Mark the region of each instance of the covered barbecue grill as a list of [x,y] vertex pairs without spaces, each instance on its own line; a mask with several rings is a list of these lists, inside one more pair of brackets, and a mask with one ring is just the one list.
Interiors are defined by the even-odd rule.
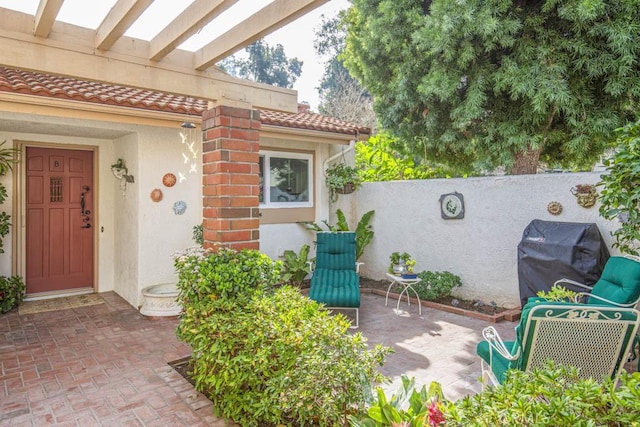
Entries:
[[[539,291],[549,291],[554,282],[562,278],[567,278],[588,285],[593,285],[599,278],[606,262],[610,255],[608,249],[596,224],[592,223],[577,223],[546,221],[535,219],[525,229],[521,240],[518,246],[518,276],[521,304],[524,305],[529,297],[535,296]],[[575,291],[585,290],[564,284],[562,285]]]

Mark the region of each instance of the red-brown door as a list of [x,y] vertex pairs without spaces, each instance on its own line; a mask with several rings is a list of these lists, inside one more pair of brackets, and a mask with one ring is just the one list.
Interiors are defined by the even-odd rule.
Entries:
[[66,290],[88,287],[93,287],[93,213],[93,152],[89,151],[28,147],[26,153],[26,285],[28,294]]

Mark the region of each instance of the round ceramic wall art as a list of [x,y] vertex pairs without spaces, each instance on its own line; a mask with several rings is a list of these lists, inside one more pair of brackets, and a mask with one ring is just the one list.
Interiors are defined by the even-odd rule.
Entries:
[[168,173],[164,175],[162,179],[163,185],[167,187],[171,187],[175,185],[177,180],[175,175],[171,173]]
[[563,209],[562,205],[559,202],[555,201],[551,201],[547,206],[547,210],[550,214],[555,216],[560,215]]
[[162,200],[163,196],[163,194],[161,190],[159,189],[154,189],[150,194],[151,200],[154,202],[159,202]]
[[186,210],[187,206],[185,202],[183,201],[176,201],[173,206],[173,210],[176,215],[183,215]]

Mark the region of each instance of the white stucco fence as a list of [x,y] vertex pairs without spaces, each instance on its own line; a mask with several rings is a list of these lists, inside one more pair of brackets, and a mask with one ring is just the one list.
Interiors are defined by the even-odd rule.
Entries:
[[[365,263],[361,271],[364,277],[382,280],[389,263],[389,256],[393,251],[408,252],[417,260],[416,270],[449,271],[460,276],[464,284],[454,292],[460,298],[479,299],[486,303],[493,301],[501,306],[512,307],[519,306],[519,293],[517,272],[517,247],[522,237],[522,233],[532,219],[552,221],[596,223],[612,254],[618,253],[610,247],[613,242],[610,233],[618,227],[618,223],[606,221],[598,215],[598,205],[588,208],[580,207],[569,190],[577,184],[596,184],[600,179],[601,172],[592,172],[453,179],[446,179],[366,183],[356,193],[341,197],[331,210],[332,214],[340,207],[354,225],[366,211],[375,210],[372,223],[375,237],[361,259]],[[465,214],[463,219],[441,219],[439,196],[455,191],[464,195]],[[562,214],[555,216],[547,212],[547,205],[552,201],[560,202],[563,207]]]

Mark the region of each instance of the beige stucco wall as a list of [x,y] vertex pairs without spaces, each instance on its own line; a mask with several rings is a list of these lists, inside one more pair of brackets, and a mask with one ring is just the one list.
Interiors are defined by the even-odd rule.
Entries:
[[[375,232],[374,240],[363,255],[362,276],[383,280],[392,251],[409,252],[417,261],[416,270],[449,271],[461,276],[465,285],[455,293],[461,297],[496,303],[505,306],[519,306],[517,267],[517,247],[526,226],[534,219],[553,221],[596,223],[610,249],[612,241],[610,232],[618,226],[599,217],[598,206],[586,209],[579,206],[570,191],[575,184],[598,183],[601,173],[587,173],[545,174],[535,175],[366,183],[360,190],[349,196],[341,196],[332,211],[341,207],[354,223],[368,210],[375,210],[372,224]],[[464,219],[447,220],[441,219],[439,197],[455,191],[463,194],[466,211]],[[561,215],[553,216],[546,211],[550,201],[559,201],[564,207]]]

